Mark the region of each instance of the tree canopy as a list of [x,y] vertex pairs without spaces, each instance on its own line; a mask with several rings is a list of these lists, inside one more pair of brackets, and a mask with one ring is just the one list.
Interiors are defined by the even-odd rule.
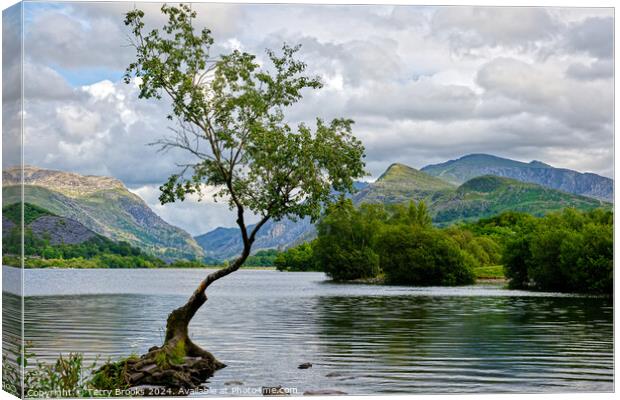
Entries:
[[172,111],[168,118],[179,121],[174,136],[157,142],[164,148],[181,148],[195,156],[195,162],[186,164],[161,187],[161,203],[185,199],[187,194],[200,193],[205,184],[218,187],[217,197],[226,199],[231,207],[241,211],[247,210],[263,218],[304,217],[318,218],[323,205],[335,191],[347,192],[352,190],[353,179],[364,176],[363,145],[352,134],[352,120],[341,118],[326,122],[319,118],[312,125],[304,123],[293,125],[286,121],[285,110],[300,101],[305,90],[318,89],[322,86],[319,77],[305,75],[306,64],[295,57],[301,47],[284,44],[280,53],[268,50],[266,60],[259,60],[255,55],[237,50],[225,55],[211,55],[213,38],[208,28],[196,33],[192,25],[196,15],[187,4],[174,7],[164,5],[161,10],[169,18],[163,29],[144,34],[143,11],[136,10],[127,14],[125,22],[132,30],[138,57],[127,69],[126,79],[139,78],[140,98],[159,98],[166,94],[172,99]]

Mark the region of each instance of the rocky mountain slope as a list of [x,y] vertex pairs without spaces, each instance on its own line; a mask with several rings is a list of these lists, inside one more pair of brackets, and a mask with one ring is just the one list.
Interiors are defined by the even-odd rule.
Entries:
[[[125,241],[148,252],[163,258],[201,258],[205,255],[203,250],[188,233],[167,223],[154,213],[140,197],[128,191],[119,180],[107,177],[85,176],[72,173],[42,169],[28,165],[24,170],[24,193],[25,201],[48,210],[56,215],[77,221],[96,233],[116,241]],[[3,205],[20,202],[20,169],[3,169]]]
[[455,185],[459,185],[473,178],[485,175],[493,175],[515,179],[522,182],[535,183],[547,188],[556,189],[564,192],[591,197],[613,203],[613,180],[593,173],[583,173],[567,169],[556,168],[539,161],[533,161],[526,163],[485,154],[470,154],[457,159],[438,164],[425,166],[421,171]]
[[[32,234],[34,238],[48,241],[51,245],[70,244],[80,244],[100,236],[77,221],[72,219],[55,215],[46,210],[28,203],[24,203],[24,222],[26,227]],[[19,228],[21,217],[21,208],[18,202],[4,208],[2,217],[3,233],[3,237],[6,238],[11,234],[15,234],[19,235],[19,230],[13,231]]]

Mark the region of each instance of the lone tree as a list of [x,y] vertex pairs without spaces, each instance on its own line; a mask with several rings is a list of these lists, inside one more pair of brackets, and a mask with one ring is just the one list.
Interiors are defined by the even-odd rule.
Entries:
[[[261,65],[255,55],[236,50],[224,55],[210,55],[214,39],[207,28],[198,31],[194,29],[196,14],[187,4],[176,7],[164,5],[160,10],[169,18],[162,29],[145,32],[144,11],[134,10],[126,14],[125,24],[131,29],[131,39],[136,51],[136,60],[127,67],[125,82],[135,79],[139,86],[139,97],[161,99],[166,95],[171,101],[171,112],[168,118],[178,122],[174,135],[157,141],[164,151],[173,148],[182,149],[191,155],[192,163],[179,165],[179,173],[172,175],[161,187],[161,204],[184,200],[188,194],[201,194],[201,189],[207,186],[219,188],[215,197],[228,202],[231,209],[235,209],[243,247],[241,254],[230,264],[206,276],[199,284],[185,305],[172,311],[168,318],[164,345],[158,351],[184,348],[186,355],[213,360],[217,368],[224,367],[212,355],[191,341],[188,336],[188,324],[197,311],[207,301],[206,290],[212,283],[238,270],[248,257],[259,230],[270,220],[310,217],[313,221],[318,218],[324,205],[332,200],[335,192],[352,192],[354,179],[364,175],[364,147],[352,134],[352,119],[335,119],[328,123],[320,119],[312,126],[302,123],[292,127],[285,119],[285,111],[300,100],[305,89],[319,89],[322,85],[318,77],[303,75],[307,65],[294,57],[300,47],[283,46],[281,54],[268,50],[265,65]],[[256,215],[261,219],[250,229],[246,222],[247,212]]]

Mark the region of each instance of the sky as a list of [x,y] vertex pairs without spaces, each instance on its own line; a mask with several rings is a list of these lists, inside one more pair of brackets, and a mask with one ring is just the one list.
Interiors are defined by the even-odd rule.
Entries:
[[[197,25],[210,27],[216,40],[213,55],[239,49],[265,57],[265,48],[278,49],[285,43],[302,45],[300,56],[308,65],[308,71],[321,77],[326,86],[320,91],[307,93],[303,101],[288,112],[288,120],[292,123],[339,117],[355,119],[354,134],[364,142],[369,181],[379,176],[391,163],[398,162],[417,168],[474,153],[487,153],[524,161],[539,160],[552,165],[613,177],[613,9],[598,8],[504,8],[388,6],[192,4],[198,15]],[[119,178],[167,221],[197,235],[219,226],[234,226],[234,219],[226,206],[207,199],[159,206],[157,189],[188,155],[178,152],[161,153],[148,144],[170,134],[169,102],[138,99],[135,83],[124,84],[122,74],[135,55],[128,43],[128,31],[123,22],[123,14],[134,7],[134,3],[24,3],[24,32],[25,162],[36,166]],[[146,14],[147,28],[162,26],[164,21],[157,3],[136,3]],[[3,57],[5,82],[17,73],[16,62]],[[9,120],[18,114],[6,106],[2,117]],[[4,104],[10,104],[11,92],[3,94]]]

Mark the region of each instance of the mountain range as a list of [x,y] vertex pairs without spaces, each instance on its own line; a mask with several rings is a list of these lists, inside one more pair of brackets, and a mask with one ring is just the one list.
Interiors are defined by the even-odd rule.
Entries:
[[[443,226],[462,221],[469,221],[507,211],[521,211],[539,215],[569,207],[587,210],[599,207],[612,208],[613,180],[594,174],[556,168],[539,161],[526,163],[484,154],[472,154],[458,159],[424,167],[420,170],[398,163],[393,164],[373,183],[356,182],[356,192],[351,197],[355,203],[380,203],[389,204],[424,201],[436,225]],[[87,176],[26,166],[24,170],[24,201],[43,208],[57,216],[77,221],[90,231],[116,241],[125,241],[163,259],[186,258],[225,260],[235,256],[242,248],[238,229],[220,227],[192,239],[187,232],[166,222],[153,212],[141,198],[130,192],[118,179],[107,177]],[[311,239],[315,236],[315,228],[308,218],[295,221],[288,219],[267,222],[258,234],[254,246],[254,251],[265,249],[283,249]],[[3,170],[3,205],[20,202],[20,168],[11,168]]]
[[[520,211],[539,215],[569,207],[587,210],[599,207],[610,207],[613,199],[613,180],[591,173],[582,173],[566,169],[556,168],[538,161],[526,163],[484,154],[474,154],[440,164],[427,166],[419,170],[400,163],[392,164],[376,181],[366,185],[358,185],[358,191],[353,196],[354,203],[377,203],[392,204],[424,200],[436,225],[443,226],[462,221],[470,221],[508,211]],[[270,248],[283,249],[313,238],[316,230],[307,218],[296,222],[285,220],[266,224],[257,236],[254,247],[255,251]],[[238,228],[218,228],[195,238],[210,257],[226,259],[238,254],[241,249]]]
[[460,185],[473,178],[485,175],[491,175],[510,178],[523,182],[534,183],[548,188],[555,189],[569,193],[595,198],[609,202],[613,202],[613,180],[593,173],[584,173],[562,168],[556,168],[539,161],[532,161],[527,163],[485,154],[471,154],[458,159],[423,167],[421,171],[451,184]]
[[[166,222],[151,210],[140,197],[132,193],[117,179],[108,177],[86,176],[67,172],[43,169],[31,166],[24,166],[24,201],[43,208],[56,215],[77,221],[94,232],[115,241],[125,241],[150,253],[165,259],[184,258],[204,258],[204,251],[187,232]],[[3,170],[3,206],[19,202],[21,194],[20,180],[21,169],[16,167]]]

